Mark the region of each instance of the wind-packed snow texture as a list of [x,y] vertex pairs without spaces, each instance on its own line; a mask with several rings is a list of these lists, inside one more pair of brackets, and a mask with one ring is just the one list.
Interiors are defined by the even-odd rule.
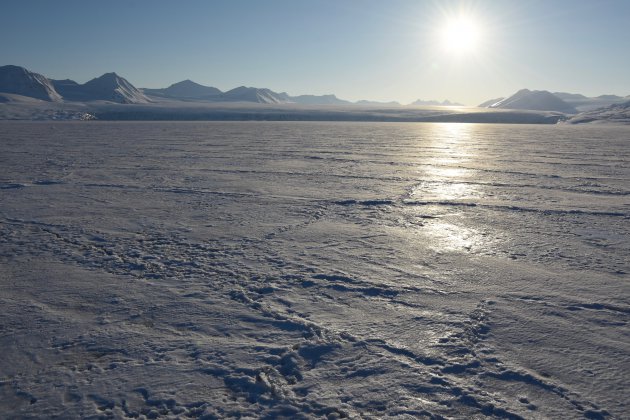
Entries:
[[389,123],[241,123],[2,122],[0,132],[0,410],[4,418],[190,417],[387,418],[627,418],[630,383],[630,143],[630,128],[606,126],[539,126]]

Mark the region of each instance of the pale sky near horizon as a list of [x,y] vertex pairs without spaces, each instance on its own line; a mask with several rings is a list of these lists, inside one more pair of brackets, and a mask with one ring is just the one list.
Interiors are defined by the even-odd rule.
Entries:
[[[579,93],[591,96],[605,94],[630,95],[630,0],[522,0],[518,1],[380,0],[273,0],[175,1],[157,0],[61,1],[0,0],[2,23],[0,27],[0,65],[15,64],[54,79],[70,78],[81,83],[113,70],[138,87],[164,87],[185,79],[226,90],[242,85],[264,87],[293,95],[334,93],[342,99],[411,102],[419,98],[456,101],[471,106],[492,98],[509,95],[522,88]],[[476,41],[470,47],[466,44],[472,35],[465,32],[455,36],[454,44],[467,45],[466,51],[445,47],[442,34],[455,18],[473,24]]]

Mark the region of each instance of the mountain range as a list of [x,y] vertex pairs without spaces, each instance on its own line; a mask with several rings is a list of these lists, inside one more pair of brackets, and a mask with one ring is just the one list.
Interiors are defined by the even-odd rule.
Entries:
[[624,97],[626,98],[616,95],[612,95],[608,94],[595,97],[589,97],[579,94],[574,94],[562,92],[554,92],[554,95],[558,97],[574,107],[581,112],[588,111],[624,102],[630,100],[630,96]]
[[163,89],[153,89],[145,88],[141,90],[151,97],[176,100],[193,101],[226,102],[248,102],[272,104],[289,104],[291,103],[309,105],[346,105],[353,104],[349,101],[342,100],[333,95],[307,95],[291,96],[284,92],[278,93],[266,88],[259,88],[242,86],[223,92],[219,89],[215,87],[204,86],[190,80],[186,80],[175,84]]
[[[322,95],[306,95],[292,96],[284,92],[278,93],[269,89],[241,86],[224,92],[215,87],[205,86],[189,80],[180,81],[165,88],[152,89],[148,88],[137,88],[124,78],[113,72],[104,74],[85,83],[81,84],[69,79],[61,80],[52,80],[42,75],[14,65],[0,66],[0,102],[12,102],[19,98],[32,98],[36,100],[52,102],[98,102],[126,104],[142,104],[157,103],[170,104],[190,102],[201,103],[248,103],[271,104],[295,104],[313,106],[343,106],[347,105],[400,107],[400,103],[394,102],[357,101],[353,102],[337,98],[334,94]],[[586,111],[604,108],[630,100],[630,96],[604,95],[590,98],[580,94],[522,89],[508,97],[492,99],[481,104],[477,107],[532,111],[555,112],[573,115]],[[462,106],[449,101],[418,100],[409,105],[416,106]]]
[[[341,99],[333,94],[321,95],[304,95],[292,96],[284,92],[278,93],[269,89],[241,86],[224,92],[215,87],[201,85],[188,79],[171,85],[165,88],[137,88],[124,78],[113,72],[105,74],[82,84],[69,79],[53,80],[19,66],[7,65],[0,67],[0,93],[14,94],[51,102],[80,102],[103,101],[124,104],[140,104],[169,101],[206,102],[246,102],[268,104],[279,104],[322,105],[351,105],[396,107],[402,105],[397,102],[380,102],[364,100],[353,102]],[[460,105],[446,100],[442,102],[417,100],[410,105],[431,106],[443,106]]]
[[595,123],[603,123],[630,124],[630,101],[628,97],[625,102],[615,104],[605,107],[583,112],[567,120],[566,122],[572,124]]
[[170,100],[183,101],[228,102],[247,102],[269,104],[340,105],[352,105],[352,102],[340,99],[333,95],[307,95],[291,96],[284,92],[280,93],[264,88],[241,86],[225,92],[215,87],[204,86],[187,79],[162,89],[138,89],[124,78],[114,73],[107,73],[82,85],[70,79],[58,80],[51,80],[40,74],[32,72],[22,67],[12,65],[0,66],[0,93],[19,95],[51,102],[80,102],[103,101],[125,104],[140,104]]

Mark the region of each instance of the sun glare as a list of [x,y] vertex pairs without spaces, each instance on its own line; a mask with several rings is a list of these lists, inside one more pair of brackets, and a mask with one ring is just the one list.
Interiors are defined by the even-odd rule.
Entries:
[[449,53],[459,56],[474,53],[478,47],[481,35],[479,25],[473,19],[466,17],[458,17],[450,19],[442,29],[441,38],[444,49]]

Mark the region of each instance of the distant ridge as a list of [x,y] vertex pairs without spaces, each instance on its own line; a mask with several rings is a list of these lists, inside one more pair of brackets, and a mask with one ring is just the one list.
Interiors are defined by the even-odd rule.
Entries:
[[348,105],[353,104],[349,101],[344,100],[337,98],[333,93],[328,95],[302,95],[289,97],[291,101],[298,104],[311,105]]
[[275,104],[294,103],[308,105],[351,105],[352,102],[340,99],[333,94],[325,95],[305,95],[291,96],[283,92],[280,93],[264,88],[247,87],[243,86],[224,92],[214,87],[205,86],[189,80],[185,80],[162,89],[155,89],[145,88],[141,89],[144,94],[154,97],[185,100],[194,100],[214,102],[249,102]]
[[160,89],[150,89],[146,88],[142,89],[143,93],[154,96],[178,99],[210,99],[215,98],[222,94],[223,92],[217,88],[202,85],[188,79],[183,81],[175,83],[166,88]]
[[40,74],[32,72],[22,67],[12,65],[0,66],[0,92],[16,94],[51,102],[61,102],[63,97],[56,91],[50,80],[44,76]]
[[219,96],[220,100],[230,102],[250,102],[272,104],[277,104],[290,103],[291,101],[289,96],[285,93],[277,93],[265,88],[260,88],[240,86],[224,93]]
[[565,101],[576,101],[587,100],[590,99],[585,96],[586,95],[570,93],[562,92],[553,92],[554,95]]
[[598,96],[594,99],[607,100],[612,100],[616,101],[619,100],[623,100],[624,98],[620,96],[616,95],[609,94],[606,94]]
[[354,103],[357,105],[374,106],[401,106],[401,104],[400,103],[395,101],[384,102],[365,100],[360,100]]
[[603,123],[626,124],[630,124],[630,101],[620,103],[601,108],[581,113],[567,120],[567,123],[573,124],[592,123]]
[[410,104],[410,105],[419,106],[464,106],[461,104],[452,102],[448,100],[445,100],[441,102],[436,100],[423,100],[419,99]]
[[554,95],[562,99],[570,105],[574,107],[581,112],[593,110],[621,103],[629,99],[616,95],[606,94],[595,97],[588,97],[584,95],[561,92],[554,92]]

